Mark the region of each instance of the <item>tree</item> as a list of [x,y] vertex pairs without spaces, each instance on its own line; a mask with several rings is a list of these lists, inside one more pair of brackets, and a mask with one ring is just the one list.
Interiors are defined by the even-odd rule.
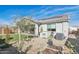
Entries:
[[[23,17],[18,20],[20,21],[17,21],[16,17],[15,20],[16,20],[15,23],[18,29],[19,39],[18,43],[19,47],[22,46],[21,43],[21,33],[24,33],[22,32],[27,33],[29,34],[31,30],[31,29],[35,29],[34,28],[35,23],[30,19],[32,18],[27,18]],[[28,36],[30,35],[27,35],[27,38],[28,40]]]
[[35,23],[30,19],[32,18],[21,18],[21,20],[16,23],[17,25],[17,27],[18,25],[22,32],[25,32],[30,33],[32,29],[33,31]]

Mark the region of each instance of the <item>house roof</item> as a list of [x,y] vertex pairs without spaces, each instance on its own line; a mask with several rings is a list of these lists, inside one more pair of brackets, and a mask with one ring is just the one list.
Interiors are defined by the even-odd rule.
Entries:
[[29,21],[30,23],[30,21],[34,23],[40,24],[44,24],[57,23],[64,22],[68,22],[69,18],[68,19],[68,15],[61,15],[61,16],[49,17],[50,18],[39,19],[39,21],[37,20],[32,20],[31,18],[23,17],[24,20],[25,18],[27,23]]
[[38,21],[36,22],[39,24],[45,24],[54,23],[67,22],[68,22],[68,19],[69,21],[68,15],[61,15],[63,16],[58,16],[47,18],[41,19]]

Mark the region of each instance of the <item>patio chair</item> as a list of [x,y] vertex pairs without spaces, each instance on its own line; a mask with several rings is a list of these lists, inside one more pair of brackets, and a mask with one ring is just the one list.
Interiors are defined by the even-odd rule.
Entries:
[[60,40],[66,39],[65,38],[65,37],[63,33],[57,33],[56,32],[55,39]]

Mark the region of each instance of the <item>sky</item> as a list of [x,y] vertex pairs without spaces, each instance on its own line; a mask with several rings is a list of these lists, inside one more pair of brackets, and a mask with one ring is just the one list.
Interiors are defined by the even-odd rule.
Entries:
[[37,20],[45,18],[52,17],[60,15],[69,15],[69,22],[71,26],[79,26],[79,6],[77,5],[0,5],[0,24],[12,24],[14,21],[14,17],[15,17],[19,16],[17,17],[26,16],[31,17],[35,20]]

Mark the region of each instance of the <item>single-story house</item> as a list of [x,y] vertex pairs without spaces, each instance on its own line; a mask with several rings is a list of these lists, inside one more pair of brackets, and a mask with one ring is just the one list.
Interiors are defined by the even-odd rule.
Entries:
[[64,37],[68,37],[69,23],[69,19],[67,15],[61,15],[63,16],[59,16],[48,18],[42,19],[36,22],[35,27],[35,34],[36,36],[45,37],[45,38],[49,37],[49,36],[52,32],[54,34],[58,33],[62,33],[66,36]]
[[[28,17],[23,17],[21,21],[22,22],[22,20],[25,20],[23,22],[26,25],[26,27],[28,27],[25,31],[23,31],[24,33],[34,34],[34,36],[37,36],[42,38],[47,38],[48,39],[52,35],[54,38],[56,34],[56,39],[53,40],[54,45],[64,45],[68,37],[68,33],[69,33],[69,18],[68,18],[68,15],[62,15],[62,16],[55,16],[56,17],[44,18],[44,19],[40,19],[40,20],[31,20],[31,18],[30,19]],[[61,40],[60,36],[62,37],[62,36],[65,37],[66,39],[63,40]],[[62,33],[63,35],[60,34],[60,35],[57,36],[57,33]],[[30,26],[29,28],[28,26]],[[58,38],[58,40],[56,40]],[[28,29],[30,29],[28,30]],[[60,38],[60,40],[59,39]],[[64,35],[64,36],[63,35]],[[59,37],[59,38],[58,38]]]
[[[69,20],[68,15],[61,15],[63,16],[58,16],[47,18],[42,19],[38,20],[32,20],[27,17],[23,17],[23,19],[25,19],[24,23],[25,21],[27,26],[27,24],[32,25],[34,26],[31,26],[35,28],[32,28],[33,35],[34,33],[36,36],[48,38],[52,32],[53,36],[54,35],[57,33],[61,33],[64,34],[65,37],[68,37],[69,27]],[[22,22],[22,21],[21,20],[21,22]],[[30,31],[31,33],[31,30]]]

